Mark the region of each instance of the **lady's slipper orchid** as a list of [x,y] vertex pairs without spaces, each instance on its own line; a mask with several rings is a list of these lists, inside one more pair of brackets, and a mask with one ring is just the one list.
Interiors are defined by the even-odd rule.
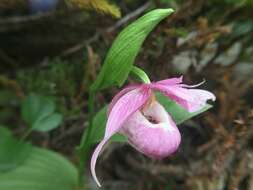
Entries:
[[160,91],[166,96],[173,100],[190,112],[194,112],[204,108],[208,99],[215,100],[215,96],[211,93],[205,90],[191,89],[200,85],[190,86],[182,83],[182,77],[179,78],[173,78],[147,84],[132,85],[119,92],[113,99],[109,106],[107,123],[105,133],[103,140],[99,143],[94,152],[91,159],[91,169],[92,175],[98,185],[100,186],[96,176],[95,169],[96,161],[101,150],[108,140],[116,133],[120,133],[124,135],[128,138],[129,143],[139,151],[152,158],[160,159],[168,156],[175,152],[178,149],[181,139],[180,133],[175,123],[163,107],[155,100],[153,91]]

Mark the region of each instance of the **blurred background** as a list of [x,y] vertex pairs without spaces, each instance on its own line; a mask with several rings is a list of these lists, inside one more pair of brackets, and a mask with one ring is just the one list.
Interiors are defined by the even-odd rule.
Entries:
[[[211,110],[178,126],[183,136],[180,150],[173,156],[161,161],[152,160],[139,153],[127,144],[121,143],[113,143],[107,147],[98,164],[97,169],[98,175],[103,179],[104,189],[173,190],[253,190],[253,54],[253,0],[148,0],[117,0],[111,1],[95,0],[0,0],[0,125],[6,126],[17,136],[22,136],[27,127],[20,115],[21,101],[31,94],[50,98],[55,104],[56,111],[61,115],[62,121],[58,128],[46,133],[34,132],[30,134],[29,139],[32,143],[42,147],[59,152],[75,162],[74,149],[79,143],[83,132],[87,126],[87,99],[89,86],[96,77],[100,69],[106,54],[118,33],[131,22],[148,11],[157,8],[175,8],[175,13],[160,23],[145,42],[136,60],[136,64],[145,70],[153,81],[183,75],[186,83],[193,84],[206,80],[202,87],[215,93],[217,100]],[[115,88],[99,93],[96,98],[96,111],[109,101],[113,96],[119,90]]]

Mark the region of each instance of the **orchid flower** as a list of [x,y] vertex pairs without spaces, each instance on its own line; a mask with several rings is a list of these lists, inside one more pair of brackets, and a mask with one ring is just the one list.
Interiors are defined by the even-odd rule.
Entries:
[[95,167],[98,156],[104,146],[114,134],[119,133],[127,137],[130,144],[139,151],[151,158],[161,159],[174,153],[178,149],[181,139],[180,133],[175,123],[171,117],[166,111],[162,105],[161,105],[155,100],[154,91],[159,91],[176,102],[188,111],[193,112],[200,110],[206,105],[207,100],[215,100],[214,94],[205,90],[197,89],[193,89],[201,84],[192,86],[182,83],[183,77],[173,78],[147,84],[130,85],[122,90],[114,97],[109,106],[108,111],[108,121],[107,119],[105,134],[103,140],[99,143],[94,152],[91,159],[91,173],[98,186],[101,186],[96,176]]

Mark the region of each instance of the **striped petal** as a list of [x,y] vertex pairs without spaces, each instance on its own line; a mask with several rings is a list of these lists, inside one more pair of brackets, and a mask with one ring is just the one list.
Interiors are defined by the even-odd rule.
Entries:
[[116,103],[122,96],[130,91],[131,91],[138,88],[139,87],[141,86],[139,85],[130,85],[126,87],[115,95],[109,105],[108,110],[108,114],[110,113],[113,107]]
[[187,88],[188,86],[183,84],[173,85],[165,85],[158,82],[152,84],[151,88],[160,91],[167,96],[178,103],[180,105],[190,112],[194,112],[198,111],[203,108],[206,104],[207,100],[211,100],[215,101],[215,99],[216,99],[214,94],[208,91],[199,89],[191,89]]

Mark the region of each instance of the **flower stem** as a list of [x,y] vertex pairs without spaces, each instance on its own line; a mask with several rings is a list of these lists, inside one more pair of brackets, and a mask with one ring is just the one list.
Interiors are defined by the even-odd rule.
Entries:
[[141,69],[135,66],[133,66],[131,72],[133,74],[139,78],[142,82],[147,83],[151,83],[151,82],[147,74]]
[[89,154],[90,146],[90,136],[92,129],[92,120],[94,113],[94,98],[95,92],[91,91],[90,90],[88,102],[89,120],[89,124],[87,129],[88,130],[84,132],[81,139],[81,142],[77,150],[78,151],[79,161],[78,173],[79,175],[79,186],[82,188],[84,188],[85,183],[86,185],[86,180],[84,175],[83,174],[84,169],[89,158]]

